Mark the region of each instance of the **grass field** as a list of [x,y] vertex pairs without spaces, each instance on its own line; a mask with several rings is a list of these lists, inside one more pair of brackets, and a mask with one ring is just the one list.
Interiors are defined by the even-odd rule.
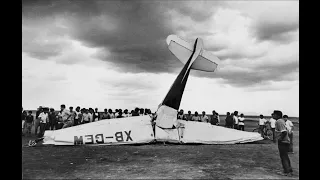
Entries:
[[[294,148],[295,154],[289,154],[294,173],[293,177],[288,177],[280,175],[282,168],[277,145],[268,140],[253,143],[229,145],[179,145],[169,144],[165,145],[161,144],[139,145],[103,146],[47,146],[41,145],[34,147],[22,147],[22,171],[23,179],[120,179],[170,179],[174,178],[185,179],[288,179],[299,179],[299,124],[295,123],[294,140]],[[245,130],[250,131],[257,126],[257,122],[253,121],[245,121]],[[22,137],[22,145],[26,144],[29,139],[33,139],[36,137]]]

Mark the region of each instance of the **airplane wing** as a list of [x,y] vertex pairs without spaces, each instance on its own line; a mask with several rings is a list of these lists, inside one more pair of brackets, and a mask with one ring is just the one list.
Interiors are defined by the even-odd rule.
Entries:
[[[169,49],[181,62],[185,64],[191,55],[193,51],[193,43],[187,42],[189,41],[184,40],[176,35],[169,35],[166,40]],[[209,72],[214,72],[220,62],[219,58],[214,55],[210,52],[203,49],[200,53],[196,60],[194,62],[191,67],[191,69],[199,70]]]

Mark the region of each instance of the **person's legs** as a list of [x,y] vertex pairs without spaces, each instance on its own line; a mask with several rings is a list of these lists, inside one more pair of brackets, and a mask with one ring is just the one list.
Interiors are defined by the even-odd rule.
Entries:
[[239,125],[239,130],[245,131],[244,130],[244,125]]
[[31,123],[27,123],[27,128],[26,126],[27,132],[25,133],[30,135],[31,134],[31,130],[32,124]]
[[273,142],[276,142],[276,139],[275,128],[272,128],[273,136]]
[[260,133],[263,138],[264,138],[264,129],[263,125],[260,125]]
[[292,172],[292,170],[290,160],[288,155],[289,145],[290,144],[286,143],[278,142],[278,147],[279,151],[282,164],[283,170],[284,168],[284,173],[288,173]]
[[38,129],[40,124],[39,120],[36,120],[34,124],[35,124],[35,134],[37,137],[38,131]]
[[293,153],[293,132],[292,132],[288,134],[290,139],[289,151],[287,152]]
[[46,126],[46,123],[40,123],[40,132],[39,136],[42,137],[44,134]]

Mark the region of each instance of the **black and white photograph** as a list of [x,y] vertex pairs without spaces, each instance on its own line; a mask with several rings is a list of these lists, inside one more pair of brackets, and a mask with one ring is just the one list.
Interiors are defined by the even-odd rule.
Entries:
[[299,179],[299,0],[270,1],[158,0],[22,0],[22,129],[21,133],[22,145],[22,179]]

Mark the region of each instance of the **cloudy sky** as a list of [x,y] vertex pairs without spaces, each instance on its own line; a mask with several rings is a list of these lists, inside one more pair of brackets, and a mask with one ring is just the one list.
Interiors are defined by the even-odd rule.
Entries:
[[132,109],[136,106],[155,110],[166,94],[177,75],[184,65],[170,53],[165,42],[167,35],[176,34],[189,41],[193,41],[198,37],[203,39],[205,49],[211,52],[221,59],[218,70],[213,73],[208,72],[192,71],[186,86],[180,107],[186,110],[210,113],[213,109],[222,114],[236,110],[246,114],[261,114],[269,115],[276,108],[291,116],[299,116],[299,1],[294,1],[178,1],[76,1],[23,1],[22,16],[22,100],[24,109],[36,109],[40,104],[58,109],[60,105],[88,107]]

